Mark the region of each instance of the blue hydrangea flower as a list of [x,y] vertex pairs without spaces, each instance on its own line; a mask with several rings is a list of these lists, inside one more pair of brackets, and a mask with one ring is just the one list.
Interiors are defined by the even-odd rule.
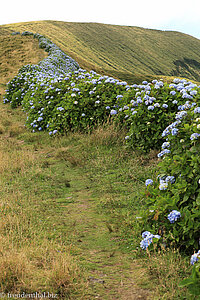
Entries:
[[193,96],[197,95],[197,91],[196,90],[192,90],[191,92],[190,90],[190,95]]
[[169,148],[170,146],[170,142],[164,142],[162,145],[162,149]]
[[149,105],[151,106],[148,106],[148,110],[154,110],[154,106],[153,105]]
[[200,134],[196,133],[193,133],[190,137],[191,140],[199,139],[198,138],[200,135]]
[[153,184],[153,180],[151,179],[147,179],[145,182],[145,184],[146,186],[151,185]]
[[[132,100],[129,102],[133,105],[131,106],[138,106],[138,101],[137,103],[138,99],[137,101],[133,100]],[[141,101],[142,101],[142,100],[141,99]]]
[[200,107],[196,107],[194,110],[194,113],[200,113]]
[[142,238],[145,238],[149,236],[153,236],[152,235],[149,231],[144,231],[142,234]]
[[146,250],[151,243],[153,242],[153,238],[155,238],[159,239],[161,237],[158,235],[154,235],[147,231],[146,231],[142,233],[142,237],[143,239],[140,243],[140,247],[144,250]]
[[148,239],[147,238],[143,239],[140,243],[140,247],[144,250],[146,250],[151,243],[152,243],[152,239],[150,238]]
[[175,177],[173,176],[167,176],[165,180],[165,182],[168,182],[166,183],[170,182],[172,185],[175,181]]
[[160,104],[159,103],[155,103],[154,106],[155,107],[160,107]]
[[185,110],[178,112],[175,117],[176,120],[180,120],[184,117],[187,116],[187,111],[183,111]]
[[167,104],[163,104],[162,107],[164,108],[168,108],[168,105]]
[[178,129],[177,128],[173,128],[171,131],[172,135],[174,136],[178,134]]
[[200,255],[200,250],[196,253],[195,253],[191,256],[191,260],[190,261],[191,265],[194,265],[194,263],[198,262],[198,259]]
[[117,111],[112,109],[110,112],[111,115],[116,115],[117,113]]
[[177,221],[177,219],[181,217],[181,213],[176,210],[174,210],[171,212],[170,213],[167,218],[169,218],[167,219],[171,222],[169,223],[175,223],[173,222]]
[[178,104],[178,101],[177,100],[173,100],[172,103],[174,104]]
[[59,111],[63,111],[65,109],[62,107],[58,107],[57,110]]
[[168,183],[166,182],[161,182],[159,186],[159,189],[162,190],[166,190],[168,186]]
[[141,98],[142,97],[137,97],[137,104],[141,104],[143,102]]
[[172,152],[168,149],[165,149],[163,150],[159,153],[158,153],[157,157],[160,158],[166,154],[168,154]]

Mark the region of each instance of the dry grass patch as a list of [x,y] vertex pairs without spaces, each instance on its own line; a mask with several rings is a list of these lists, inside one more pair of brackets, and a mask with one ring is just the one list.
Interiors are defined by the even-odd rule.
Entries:
[[117,127],[117,125],[113,123],[112,124],[106,123],[102,126],[98,126],[95,130],[93,130],[88,139],[88,142],[92,145],[100,145],[107,146],[118,145],[123,144],[126,130],[123,128],[121,128]]
[[57,245],[45,240],[38,245],[36,240],[33,240],[31,244],[24,244],[24,246],[20,248],[13,247],[7,239],[6,237],[1,237],[0,254],[0,280],[1,292],[8,293],[33,293],[37,292],[41,293],[46,292],[57,294],[57,298],[62,299],[70,299],[70,294],[77,294],[80,300],[86,288],[86,284],[76,264],[69,254],[64,251],[62,252],[55,249]]
[[33,165],[33,164],[35,160],[35,156],[33,152],[28,150],[18,150],[12,151],[8,148],[6,153],[4,149],[0,149],[0,174],[3,175],[4,173],[5,177],[12,175],[10,176],[12,176],[16,174],[17,173],[22,173],[24,174],[26,172],[27,166]]
[[161,294],[163,299],[169,300],[178,299],[182,299],[182,295],[185,293],[186,298],[183,299],[188,299],[189,295],[187,293],[187,289],[180,288],[178,287],[181,280],[187,276],[190,272],[190,267],[188,257],[184,258],[179,252],[178,250],[174,249],[169,249],[150,254],[149,258],[146,262],[146,266],[149,272],[150,277],[152,281],[152,285],[154,286],[155,290],[155,295],[153,299],[161,299]]

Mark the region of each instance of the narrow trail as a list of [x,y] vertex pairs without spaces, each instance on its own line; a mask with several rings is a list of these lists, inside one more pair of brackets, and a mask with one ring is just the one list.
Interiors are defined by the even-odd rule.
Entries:
[[[149,290],[139,286],[146,275],[146,272],[130,254],[122,252],[119,247],[117,234],[108,228],[105,214],[98,212],[97,205],[101,199],[93,195],[93,191],[88,179],[82,168],[74,167],[62,162],[57,156],[59,150],[59,146],[53,143],[49,144],[49,137],[44,133],[33,134],[26,131],[23,126],[24,116],[22,112],[15,112],[2,104],[0,105],[3,125],[7,124],[1,135],[1,150],[3,154],[9,146],[9,152],[8,157],[12,157],[17,150],[20,155],[19,162],[23,165],[25,172],[20,175],[19,184],[12,180],[13,189],[20,193],[21,198],[28,193],[31,195],[28,207],[25,200],[21,204],[25,214],[31,210],[46,226],[45,230],[49,237],[55,240],[62,235],[65,244],[69,246],[70,254],[75,260],[78,266],[82,268],[87,275],[87,291],[84,292],[85,296],[78,299],[89,300],[97,299],[102,300],[116,300],[153,299]],[[32,162],[30,165],[26,164],[26,151]],[[15,171],[19,170],[17,161]],[[30,174],[32,177],[32,183],[30,186]],[[18,173],[13,173],[13,176],[19,176]],[[68,299],[79,300],[73,297]]]
[[[66,207],[66,211],[68,222],[72,224],[73,228],[71,235],[72,247],[75,251],[79,261],[89,272],[88,283],[88,294],[86,299],[99,299],[103,300],[116,299],[126,300],[139,299],[150,299],[150,292],[144,289],[139,288],[137,283],[142,280],[145,272],[142,267],[138,265],[137,261],[132,259],[130,255],[122,253],[119,249],[117,242],[118,237],[114,233],[110,232],[106,222],[106,217],[96,211],[96,199],[92,198],[91,193],[85,182],[83,186],[72,194],[72,199],[75,198],[75,201],[71,203]],[[83,178],[79,180],[84,182]]]

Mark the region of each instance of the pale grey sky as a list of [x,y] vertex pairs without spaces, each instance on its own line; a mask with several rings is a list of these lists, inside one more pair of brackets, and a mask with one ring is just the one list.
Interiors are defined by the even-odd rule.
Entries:
[[19,22],[45,20],[54,20],[72,22],[96,22],[109,24],[137,26],[154,29],[169,30],[179,31],[191,35],[200,39],[200,0],[182,0],[169,0],[165,1],[159,0],[122,0],[102,0],[98,1],[92,0],[58,0],[54,1],[48,0],[34,0],[29,1],[25,0],[9,0],[1,2],[0,21],[0,25]]

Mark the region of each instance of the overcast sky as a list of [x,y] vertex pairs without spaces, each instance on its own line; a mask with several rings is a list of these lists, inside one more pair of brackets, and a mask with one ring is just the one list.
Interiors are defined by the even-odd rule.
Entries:
[[178,31],[189,34],[200,39],[200,0],[168,0],[164,1],[160,0],[101,0],[97,1],[93,0],[54,0],[33,0],[29,1],[25,0],[7,0],[1,2],[0,19],[0,25],[26,21],[53,20],[73,22],[96,22],[110,24],[136,26],[153,29],[170,30]]

